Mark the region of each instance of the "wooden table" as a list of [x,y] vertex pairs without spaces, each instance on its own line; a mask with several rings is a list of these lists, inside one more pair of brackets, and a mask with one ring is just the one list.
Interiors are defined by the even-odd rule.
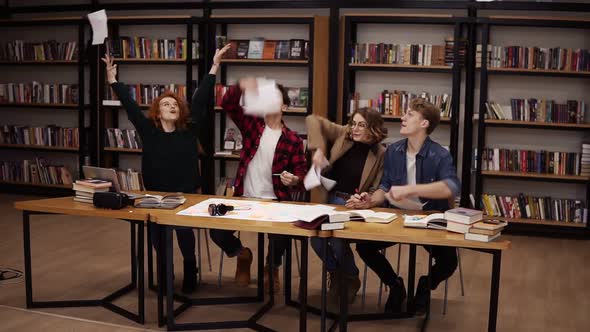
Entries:
[[[26,308],[86,307],[91,306],[101,306],[122,316],[141,324],[145,322],[144,289],[144,227],[149,218],[149,209],[138,209],[130,207],[118,210],[99,209],[90,204],[73,201],[73,197],[64,197],[56,198],[15,202],[14,207],[23,211],[23,229],[25,268],[26,298]],[[30,215],[55,214],[109,218],[123,220],[130,223],[131,250],[131,283],[100,299],[90,300],[42,301],[33,301],[30,227]],[[114,304],[112,301],[136,289],[138,293],[138,314],[133,313]]]
[[[409,228],[403,226],[403,217],[404,211],[387,209],[375,209],[390,212],[395,212],[399,215],[396,220],[388,224],[353,222],[346,222],[346,229],[333,231],[332,237],[348,240],[360,240],[381,241],[405,244],[410,244],[410,259],[408,285],[408,302],[410,303],[413,296],[415,265],[415,245],[442,246],[469,249],[491,254],[493,255],[492,268],[490,302],[488,325],[488,331],[496,331],[501,260],[502,252],[510,248],[510,241],[498,239],[489,243],[465,240],[464,235],[441,230]],[[341,301],[339,320],[340,331],[346,331],[348,318],[347,305]],[[427,310],[422,329],[424,330],[428,321],[430,309],[430,303],[428,303]],[[372,316],[364,315],[368,319],[385,319],[387,315],[381,314]],[[322,331],[325,331],[325,305],[322,309]],[[346,287],[340,287],[341,299],[346,299]],[[428,267],[430,284],[430,270],[432,263],[432,258],[429,253],[429,263]],[[326,280],[326,268],[322,267],[322,278]],[[322,293],[326,292],[323,286]],[[340,285],[345,284],[340,281]]]
[[[264,257],[264,233],[271,234],[287,235],[301,241],[301,265],[299,294],[300,302],[299,310],[300,314],[300,331],[306,331],[307,311],[308,238],[319,235],[317,231],[300,228],[295,226],[291,223],[258,221],[212,217],[199,217],[175,215],[179,211],[210,198],[222,198],[208,195],[184,195],[188,199],[182,206],[174,210],[167,210],[155,209],[150,212],[150,221],[154,222],[163,227],[161,242],[165,244],[166,257],[164,262],[158,259],[158,276],[165,274],[167,287],[166,292],[166,322],[168,330],[190,330],[213,329],[248,328],[261,331],[273,331],[257,323],[260,318],[273,307],[274,303],[273,287],[269,287],[269,300],[250,319],[243,321],[237,321],[233,320],[220,322],[190,323],[179,324],[175,323],[175,317],[192,305],[208,305],[259,302],[264,301],[263,279]],[[257,295],[253,297],[213,298],[189,298],[174,294],[172,284],[173,278],[172,263],[173,259],[172,230],[178,227],[202,228],[254,232],[258,232],[258,288]],[[285,297],[287,302],[291,301],[291,264],[288,258],[285,267]],[[158,322],[163,326],[163,290],[159,286],[158,297]],[[174,309],[174,298],[184,303],[179,307]],[[272,272],[269,276],[269,284],[273,285]],[[331,232],[324,232],[323,236],[329,236]],[[304,204],[306,203],[286,202],[292,204]],[[289,249],[286,255],[290,255]]]

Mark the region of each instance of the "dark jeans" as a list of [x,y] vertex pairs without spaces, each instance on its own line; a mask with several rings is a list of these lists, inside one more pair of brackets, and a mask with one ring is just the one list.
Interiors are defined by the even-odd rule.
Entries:
[[[224,251],[228,257],[234,257],[239,254],[243,246],[239,238],[234,235],[235,231],[227,230],[210,229],[210,236],[213,242],[219,246]],[[273,267],[279,267],[282,263],[282,256],[289,244],[290,238],[284,235],[269,234],[269,241],[274,240],[274,249]],[[267,265],[269,264],[270,256],[270,242],[269,244],[269,248],[266,260]]]
[[[387,285],[393,285],[398,277],[388,260],[380,251],[381,250],[395,245],[396,243],[373,241],[361,242],[357,244],[356,249],[359,255],[369,268],[377,274],[383,283]],[[457,267],[457,259],[456,248],[450,247],[428,246],[423,246],[423,248],[431,253],[435,261],[431,271],[432,290],[434,289],[443,281],[450,277]]]
[[[337,238],[329,238],[327,242],[328,246],[326,263],[327,271],[334,272],[339,268],[345,275],[352,276],[359,276],[359,271],[355,263],[354,255],[350,247],[350,245],[346,240]],[[322,245],[323,241],[317,237],[312,237],[310,241],[313,249],[320,259],[322,259]],[[345,205],[346,201],[342,198],[331,195],[328,200],[328,204]]]
[[[196,265],[195,250],[196,247],[195,242],[195,236],[192,228],[175,228],[176,232],[178,245],[181,251],[183,258],[185,262],[195,262]],[[160,239],[158,236],[159,232],[158,231],[161,226],[154,223],[150,223],[149,225],[151,232],[151,237],[152,243],[156,251],[160,256]]]

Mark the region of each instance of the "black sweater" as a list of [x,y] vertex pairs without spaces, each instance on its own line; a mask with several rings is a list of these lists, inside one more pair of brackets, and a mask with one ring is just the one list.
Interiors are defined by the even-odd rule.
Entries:
[[156,127],[154,123],[142,113],[138,105],[130,96],[128,88],[123,83],[118,82],[111,85],[127,112],[128,117],[140,135],[143,144],[142,165],[143,180],[147,190],[192,193],[201,187],[202,181],[198,165],[198,136],[204,123],[203,116],[207,114],[206,108],[213,97],[215,75],[207,75],[203,77],[199,87],[192,97],[191,104],[191,114],[192,122],[186,130],[179,129],[168,133]]
[[369,151],[371,147],[370,145],[358,142],[354,142],[353,146],[338,159],[334,163],[332,168],[327,175],[338,182],[337,183],[333,190],[351,194],[355,194],[360,184],[363,170],[367,157]]

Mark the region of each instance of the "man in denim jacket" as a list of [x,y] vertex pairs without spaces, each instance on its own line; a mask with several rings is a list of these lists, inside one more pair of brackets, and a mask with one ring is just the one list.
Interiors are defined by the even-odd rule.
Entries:
[[[429,136],[440,122],[440,110],[422,98],[414,98],[402,119],[400,134],[407,138],[389,146],[385,154],[384,172],[379,189],[372,194],[364,193],[354,195],[347,203],[348,208],[369,208],[382,205],[386,199],[396,208],[405,208],[410,203],[419,203],[423,210],[436,210],[443,211],[449,209],[449,201],[459,194],[460,185],[450,153],[439,144],[431,140]],[[357,243],[357,251],[365,263],[380,277],[381,281],[391,288],[385,307],[385,312],[399,312],[406,295],[403,279],[397,275],[390,264],[380,250],[395,245],[395,243],[371,241]],[[451,276],[457,267],[456,248],[429,246],[425,246],[435,259],[435,263],[431,270],[431,289],[436,289],[439,283]],[[416,313],[424,313],[428,299],[427,276],[422,276],[419,280],[416,292],[415,305]]]

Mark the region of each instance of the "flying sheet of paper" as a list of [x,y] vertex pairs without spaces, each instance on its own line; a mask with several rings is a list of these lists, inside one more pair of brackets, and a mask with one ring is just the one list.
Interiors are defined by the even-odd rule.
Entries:
[[424,205],[427,203],[422,203],[416,200],[405,198],[407,199],[398,200],[396,201],[391,198],[389,194],[387,194],[386,197],[390,203],[400,209],[409,210],[422,210]]
[[311,167],[304,179],[304,186],[306,190],[310,190],[321,185],[329,191],[336,185],[336,181],[325,177],[321,175],[321,170],[317,167]]
[[93,45],[103,44],[105,39],[108,35],[107,20],[107,16],[105,10],[102,10],[87,14],[92,28],[93,34],[92,46]]
[[246,89],[243,96],[244,108],[245,114],[262,117],[267,114],[272,114],[281,112],[281,108],[283,101],[281,93],[276,86],[275,80],[270,80],[263,78],[257,78],[257,89]]

